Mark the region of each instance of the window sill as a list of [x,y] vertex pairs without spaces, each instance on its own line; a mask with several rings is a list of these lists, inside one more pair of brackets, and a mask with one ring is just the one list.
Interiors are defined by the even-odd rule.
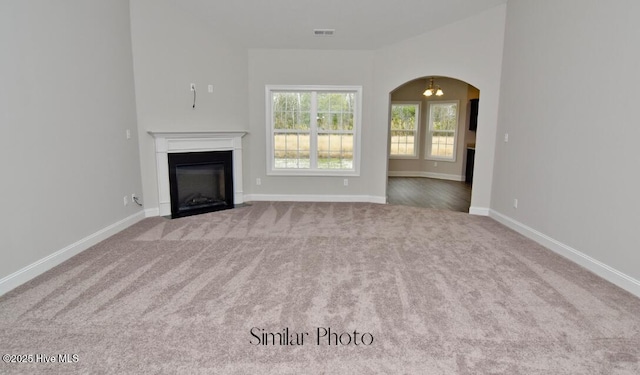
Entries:
[[416,156],[406,155],[408,156],[400,155],[390,155],[389,157],[390,159],[405,160],[415,160],[419,159],[419,156],[415,155]]
[[455,163],[456,161],[456,159],[454,157],[453,159],[447,158],[440,158],[430,157],[426,157],[425,160],[442,162],[446,162]]
[[283,170],[279,169],[277,170],[273,170],[267,171],[267,175],[272,176],[295,177],[343,177],[341,176],[360,177],[360,172],[351,170],[343,171],[319,170]]

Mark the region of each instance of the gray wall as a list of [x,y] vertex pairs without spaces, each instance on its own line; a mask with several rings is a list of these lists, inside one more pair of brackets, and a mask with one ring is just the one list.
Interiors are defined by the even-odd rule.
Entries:
[[[482,132],[479,137],[485,151],[477,155],[477,167],[480,171],[475,183],[472,201],[488,214],[495,136],[495,122],[503,42],[505,6],[500,6],[418,37],[375,51],[297,50],[244,50],[233,44],[233,36],[215,34],[213,27],[192,14],[186,12],[169,0],[131,0],[132,31],[141,158],[145,205],[149,215],[157,214],[158,201],[153,139],[146,131],[250,130],[243,140],[244,158],[244,191],[246,200],[272,199],[300,199],[305,196],[315,199],[385,201],[388,149],[387,145],[389,93],[404,82],[428,75],[444,75],[464,80],[483,90]],[[341,177],[280,177],[266,176],[264,84],[363,85],[363,119],[361,176],[349,178],[349,186],[345,187]],[[215,86],[214,95],[200,92],[198,109],[192,110],[188,85],[195,80],[200,88],[209,83]],[[262,184],[258,186],[255,178],[261,178]]]
[[[0,3],[0,51],[0,116],[2,144],[0,155],[3,171],[0,198],[3,213],[0,228],[0,279],[52,254],[141,210],[136,205],[123,206],[123,196],[141,192],[130,32],[129,4],[128,0],[92,0],[42,1],[5,0]],[[126,128],[131,130],[132,139],[126,140]]]
[[[332,195],[326,199],[366,199],[377,201],[385,199],[388,161],[388,130],[390,93],[399,86],[414,79],[431,75],[452,77],[471,83],[483,92],[483,109],[479,117],[478,146],[472,201],[472,212],[489,214],[493,160],[504,30],[505,6],[499,6],[482,13],[408,40],[375,51],[289,50],[267,50],[255,49],[249,51],[249,87],[250,133],[246,138],[249,158],[245,171],[245,190],[251,198],[269,199],[298,197],[305,195],[322,198],[322,195]],[[276,177],[266,176],[264,84],[338,84],[363,86],[363,120],[361,177],[349,177],[349,186],[345,188],[341,177]],[[261,178],[262,185],[256,186],[255,178]]]
[[[602,1],[596,0],[528,1],[510,0],[508,6],[500,107],[492,198],[492,210],[640,281],[640,241],[638,235],[640,224],[640,153],[638,149],[640,126],[637,108],[640,101],[640,49],[638,45],[640,38],[640,2],[633,0]],[[513,198],[519,199],[518,209],[513,208]],[[509,134],[509,143],[503,141],[505,132]]]
[[[170,0],[131,0],[131,37],[133,42],[136,94],[140,144],[140,153],[145,205],[151,215],[158,214],[158,192],[154,141],[147,131],[196,131],[229,130],[243,131],[248,129],[247,50],[235,46],[229,36],[215,33],[210,25],[182,9]],[[196,108],[192,108],[193,96],[188,86],[195,82],[197,90]],[[210,83],[214,86],[213,93],[208,93],[207,87]]]
[[[368,138],[371,133],[370,101],[373,82],[373,53],[368,51],[300,50],[273,50],[251,49],[249,53],[249,87],[250,133],[246,138],[248,153],[248,177],[245,186],[251,200],[278,199],[275,195],[299,199],[303,195],[313,196],[317,199],[324,195],[329,200],[341,195],[368,195],[373,177],[371,171],[374,167],[365,156],[375,151],[370,148]],[[362,129],[362,153],[361,172],[359,177],[306,177],[266,176],[266,135],[265,88],[266,84],[283,85],[289,84],[312,85],[359,85],[363,87]],[[344,187],[343,178],[349,178],[349,187]],[[258,187],[255,182],[260,177],[263,183]],[[384,200],[382,193],[378,198]]]
[[[502,5],[463,20],[448,25],[433,31],[375,51],[374,72],[374,97],[371,106],[373,120],[370,148],[376,150],[388,150],[389,94],[395,89],[405,83],[414,79],[427,76],[443,76],[455,78],[467,82],[480,90],[482,97],[482,103],[478,118],[478,130],[476,134],[476,154],[474,179],[470,213],[489,215],[490,209],[498,108],[502,59],[506,5]],[[370,189],[376,191],[385,189],[387,170],[379,167],[374,171],[374,182]],[[367,155],[370,164],[379,166],[387,165],[388,153],[379,152]]]

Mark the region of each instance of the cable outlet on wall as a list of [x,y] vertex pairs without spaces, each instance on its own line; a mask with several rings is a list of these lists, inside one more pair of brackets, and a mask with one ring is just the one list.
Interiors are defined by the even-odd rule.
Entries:
[[190,86],[190,91],[195,91],[196,89],[195,83],[191,83]]

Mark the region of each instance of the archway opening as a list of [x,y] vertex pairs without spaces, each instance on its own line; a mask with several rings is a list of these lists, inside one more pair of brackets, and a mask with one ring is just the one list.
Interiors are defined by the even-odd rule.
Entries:
[[[477,118],[480,90],[469,83],[454,78],[439,76],[427,76],[405,82],[390,92],[389,119],[387,199],[388,203],[469,212],[473,180]],[[425,91],[431,86],[435,89],[430,96],[426,96]],[[438,87],[442,90],[442,95],[434,95]]]

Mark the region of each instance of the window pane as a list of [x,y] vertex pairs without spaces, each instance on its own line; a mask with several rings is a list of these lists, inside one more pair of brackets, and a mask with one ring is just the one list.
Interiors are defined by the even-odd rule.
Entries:
[[399,105],[396,104],[392,105],[391,124],[391,130],[415,130],[417,126],[416,121],[416,117],[418,106],[416,105]]
[[319,130],[353,130],[354,110],[354,93],[317,93],[318,105],[317,122]]
[[318,168],[323,169],[353,169],[353,135],[335,134],[318,134],[318,150],[317,154],[318,164]]
[[417,151],[415,140],[417,137],[417,133],[419,121],[419,104],[392,104],[391,113],[391,122],[390,126],[391,130],[391,155],[402,155],[417,156]]
[[429,156],[437,158],[442,158],[451,160],[455,160],[456,129],[458,125],[457,110],[457,103],[451,102],[443,103],[430,103],[429,108],[429,137],[428,144],[430,144],[430,149]]
[[273,103],[273,115],[274,129],[281,130],[287,129],[310,130],[310,118],[311,94],[307,92],[275,92],[272,97]]
[[431,104],[430,124],[432,130],[455,130],[457,126],[457,104],[453,103],[449,103],[445,104]]
[[451,132],[433,132],[432,138],[432,142],[431,155],[439,157],[453,157],[454,141],[454,134]]
[[391,131],[391,155],[416,155],[415,150],[415,137],[413,132],[397,131]]
[[274,136],[274,164],[275,168],[310,168],[310,138],[309,134],[303,133],[276,133]]

